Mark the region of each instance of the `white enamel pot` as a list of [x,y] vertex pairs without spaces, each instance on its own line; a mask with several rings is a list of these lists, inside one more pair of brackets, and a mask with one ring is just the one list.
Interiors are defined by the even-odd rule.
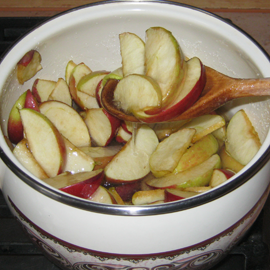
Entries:
[[77,63],[84,62],[94,70],[113,70],[121,65],[118,34],[126,31],[133,32],[144,38],[145,30],[152,26],[161,26],[169,30],[175,35],[187,57],[198,56],[204,64],[212,67],[230,76],[246,78],[257,77],[270,77],[270,64],[269,57],[253,39],[230,22],[215,15],[193,7],[172,2],[158,1],[143,2],[139,1],[113,1],[86,5],[60,14],[51,18],[28,33],[15,44],[5,55],[0,66],[0,75],[1,102],[0,111],[1,123],[0,146],[0,180],[2,192],[12,212],[19,220],[27,233],[58,266],[64,269],[156,269],[209,269],[226,256],[229,251],[243,236],[253,223],[260,212],[268,195],[270,168],[268,161],[270,154],[269,144],[270,104],[268,98],[248,98],[235,101],[225,106],[223,112],[229,117],[241,108],[245,108],[257,130],[263,143],[261,149],[249,164],[226,183],[208,192],[186,200],[151,206],[129,206],[103,205],[76,198],[47,186],[24,169],[12,154],[3,137],[7,134],[7,120],[11,108],[20,94],[31,87],[35,78],[20,86],[17,82],[14,70],[17,62],[28,51],[35,48],[41,53],[43,69],[38,73],[37,77],[55,80],[64,76],[65,65],[72,59]]

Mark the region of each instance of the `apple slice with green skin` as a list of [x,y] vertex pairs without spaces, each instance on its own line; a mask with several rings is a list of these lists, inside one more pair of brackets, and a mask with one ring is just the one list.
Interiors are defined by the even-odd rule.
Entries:
[[214,169],[220,168],[221,166],[220,157],[216,154],[207,160],[200,164],[187,170],[181,172],[177,174],[172,173],[161,178],[151,179],[145,183],[150,186],[156,188],[183,188],[195,186],[205,186],[209,184]]
[[191,146],[182,156],[179,161],[173,172],[178,173],[185,170],[195,166],[203,162],[212,156],[212,155],[217,153],[219,149],[219,145],[217,140],[216,139],[212,134],[209,134],[204,137]]
[[84,118],[84,120],[89,130],[93,143],[97,146],[107,146],[112,140],[115,136],[117,131],[120,126],[121,123],[119,119],[115,117],[108,113],[105,109],[101,108],[97,108],[99,109],[90,109],[86,111]]
[[37,161],[49,177],[55,176],[58,174],[62,173],[65,166],[66,160],[66,150],[64,141],[60,133],[52,123],[49,119],[42,114],[32,109],[25,108],[20,110],[20,113],[23,125],[24,131],[25,136],[28,141],[30,150]]
[[25,54],[17,64],[17,78],[20,84],[24,84],[25,81],[27,81],[36,75],[37,72],[42,69],[41,60],[41,56],[39,52],[35,50],[31,50]]
[[244,110],[241,110],[234,114],[234,115],[229,122],[227,129],[227,138],[225,143],[227,152],[236,160],[243,165],[247,165],[256,154],[260,150],[261,144],[259,137],[248,116]]
[[123,75],[124,77],[130,74],[141,74],[141,75],[145,74],[145,44],[143,40],[135,34],[133,33],[128,32],[124,32],[119,35],[120,45],[120,50],[122,59],[122,63]]
[[165,190],[161,189],[153,189],[155,190],[141,191],[136,191],[132,197],[132,201],[133,205],[144,205],[151,204],[157,202],[164,201],[165,199]]
[[77,111],[70,106],[64,103],[57,101],[47,101],[40,104],[40,112],[48,118],[54,124],[61,134],[69,140],[73,144],[78,147],[89,146],[91,145],[91,141],[89,132],[87,127],[85,123],[82,118]]
[[222,116],[214,114],[208,114],[210,115],[205,115],[197,117],[193,119],[182,127],[185,128],[195,128],[196,132],[193,138],[192,143],[194,143],[199,140],[203,137],[207,135],[224,126],[225,126],[226,122],[224,118]]
[[140,111],[138,110],[133,113],[136,118],[143,122],[149,123],[153,123],[162,122],[168,121],[176,117],[181,114],[196,102],[200,95],[205,85],[206,79],[205,71],[204,67],[199,58],[195,57],[187,61],[187,65],[185,77],[181,85],[174,92],[174,97],[169,103],[165,104],[163,103],[160,110],[157,108],[145,109]]
[[156,149],[151,156],[149,163],[151,171],[155,177],[161,177],[173,172],[179,161],[190,145],[192,138],[195,133],[195,129],[182,129],[172,134],[161,142],[159,144]]
[[55,88],[56,84],[56,82],[51,80],[40,79],[36,79],[33,84],[32,88],[32,92],[37,101],[40,103],[48,100],[50,95]]
[[19,110],[23,108],[24,109],[27,92],[25,91],[17,100],[13,106],[10,112],[9,116],[7,129],[8,133],[9,140],[13,143],[16,144],[20,142],[23,138],[23,127]]
[[77,85],[77,90],[89,95],[93,97],[96,97],[96,91],[98,83],[108,74],[110,73],[106,71],[94,71],[82,77],[79,81]]
[[69,82],[70,76],[73,70],[77,65],[73,60],[70,60],[67,64],[65,70],[65,80],[68,85],[69,85]]
[[185,124],[191,120],[180,120],[182,121],[168,122],[156,123],[153,128],[158,137],[159,140],[161,141],[167,137],[168,137],[173,133],[177,131]]
[[165,203],[169,202],[178,201],[176,200],[181,200],[192,197],[198,195],[198,193],[189,191],[184,191],[180,189],[166,189],[165,192],[165,197],[164,201]]
[[145,53],[145,74],[153,78],[160,86],[162,94],[162,100],[164,104],[170,103],[174,96],[175,91],[179,86],[182,82],[185,72],[186,64],[183,53],[177,41],[171,32],[161,27],[152,27],[146,30]]
[[115,104],[123,110],[126,114],[134,113],[135,111],[139,111],[146,108],[159,107],[161,106],[162,97],[161,90],[157,82],[148,76],[135,74],[130,74],[119,81],[115,89],[114,94],[114,100]]
[[68,171],[72,173],[76,173],[84,171],[91,171],[93,170],[95,166],[95,162],[93,158],[86,154],[81,150],[74,145],[68,140],[65,137],[64,140],[66,148],[66,162],[65,166],[64,171]]
[[117,142],[122,143],[120,144],[124,144],[126,143],[131,139],[132,135],[128,132],[121,126],[120,126],[118,130],[115,138]]
[[73,174],[69,172],[65,172],[59,175],[43,180],[47,184],[55,188],[75,196],[86,199],[93,195],[99,187],[102,182],[104,175],[103,170],[97,170],[95,171],[89,171],[81,172]]
[[134,141],[132,137],[119,152],[114,157],[110,163],[104,168],[106,178],[108,182],[113,183],[127,183],[127,182],[139,180],[146,176],[150,171],[149,160],[151,155],[156,148],[159,142],[157,137],[154,131],[149,127],[143,124],[137,131],[135,139]]
[[124,77],[123,72],[123,71],[122,67],[120,67],[116,69],[111,72],[104,77],[102,81],[102,86],[104,86],[110,78],[111,79],[120,80]]
[[108,204],[114,204],[115,202],[114,198],[113,197],[105,187],[101,186],[99,186],[97,190],[88,198],[88,200],[99,203]]
[[236,174],[232,171],[224,169],[215,169],[213,172],[209,185],[209,186],[213,188],[225,182],[230,178]]
[[219,144],[219,148],[221,149],[225,143],[226,137],[226,126],[224,126],[220,128],[212,132],[212,133],[215,137],[217,140]]
[[59,78],[55,86],[55,87],[51,93],[48,98],[48,100],[53,100],[60,101],[67,104],[67,105],[72,106],[72,99],[70,94],[68,85],[64,79],[63,78]]
[[227,169],[232,171],[236,173],[243,169],[244,167],[244,165],[243,165],[237,161],[232,157],[228,154],[225,148],[226,147],[222,147],[219,154],[221,159],[223,169]]
[[43,169],[36,160],[30,150],[28,146],[28,143],[26,139],[22,139],[15,147],[13,150],[13,154],[25,168],[31,173],[38,178],[42,180],[48,178],[48,176]]

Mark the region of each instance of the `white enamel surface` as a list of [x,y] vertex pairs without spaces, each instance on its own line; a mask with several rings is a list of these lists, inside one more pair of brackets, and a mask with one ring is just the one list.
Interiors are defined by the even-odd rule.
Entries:
[[[133,32],[144,38],[144,33],[147,28],[153,26],[162,26],[170,30],[178,40],[187,57],[198,56],[204,64],[211,66],[226,74],[237,77],[270,77],[270,63],[263,53],[247,38],[235,29],[207,14],[183,7],[160,3],[124,2],[99,5],[75,11],[59,17],[41,26],[35,31],[26,36],[6,57],[0,66],[0,86],[2,90],[1,105],[1,125],[5,135],[9,111],[20,93],[31,87],[35,78],[27,82],[23,87],[19,86],[14,76],[9,76],[18,61],[29,49],[37,48],[42,56],[43,70],[38,73],[37,77],[56,80],[60,77],[64,77],[65,67],[68,61],[72,59],[76,63],[84,62],[93,70],[103,69],[114,70],[121,65],[119,47],[118,34],[126,31]],[[44,230],[60,239],[73,244],[98,251],[129,254],[155,253],[178,249],[199,243],[220,233],[235,223],[247,213],[259,199],[268,185],[269,163],[254,177],[244,185],[219,199],[205,205],[184,211],[168,214],[145,217],[132,217],[97,214],[70,207],[52,200],[29,187],[9,171],[3,186],[3,193],[11,198],[16,205],[27,217]],[[244,105],[258,130],[261,138],[266,140],[259,153],[249,166],[267,149],[270,139],[267,135],[270,121],[269,110],[269,102],[266,98],[253,99],[234,102],[223,111],[229,116]],[[0,133],[0,143],[1,147],[15,164],[21,168],[4,141],[3,135]],[[262,101],[245,106],[255,100]]]

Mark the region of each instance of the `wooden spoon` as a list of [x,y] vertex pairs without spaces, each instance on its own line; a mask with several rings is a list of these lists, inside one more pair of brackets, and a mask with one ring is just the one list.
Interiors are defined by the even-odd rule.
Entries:
[[[188,109],[180,115],[170,120],[171,121],[176,121],[193,118],[210,113],[214,111],[229,101],[242,97],[261,96],[270,96],[270,78],[250,79],[240,79],[227,76],[209,67],[205,66],[206,78],[206,85],[199,99]],[[123,120],[134,122],[140,122],[132,115],[128,115],[116,107],[113,102],[114,90],[117,83],[117,80],[113,80],[102,90],[102,103],[106,110],[107,110],[114,115]]]

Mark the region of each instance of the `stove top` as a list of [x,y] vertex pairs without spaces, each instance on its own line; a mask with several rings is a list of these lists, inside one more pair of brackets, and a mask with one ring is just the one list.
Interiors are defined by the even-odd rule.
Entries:
[[[59,268],[52,264],[31,241],[23,231],[18,221],[12,216],[0,190],[0,270],[20,270],[24,269],[47,270],[59,270]],[[270,264],[270,198],[269,198],[262,212],[242,242],[232,250],[225,260],[211,270],[270,270]],[[30,17],[10,18],[0,18],[0,56],[22,35],[30,29],[43,21],[46,17]]]

